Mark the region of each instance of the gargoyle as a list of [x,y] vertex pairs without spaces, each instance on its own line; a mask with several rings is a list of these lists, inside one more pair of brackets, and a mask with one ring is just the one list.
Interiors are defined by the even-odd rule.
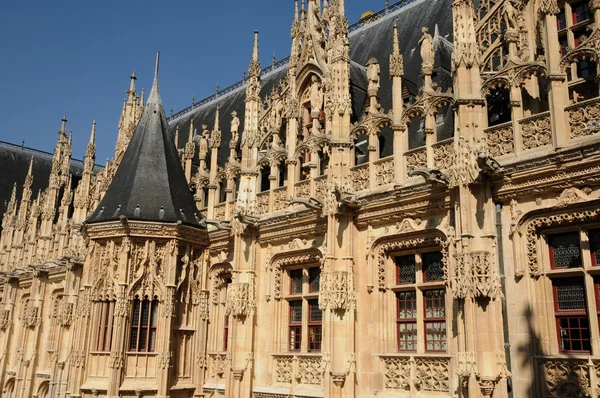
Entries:
[[488,156],[487,152],[483,151],[478,151],[476,154],[476,158],[477,164],[481,171],[481,173],[485,174],[489,176],[500,176],[504,174],[504,169],[496,160],[489,156]]
[[449,185],[449,178],[443,172],[438,169],[420,168],[414,168],[408,172],[408,176],[412,177],[415,176],[420,176],[424,178],[426,182],[436,184]]
[[238,210],[234,212],[234,218],[238,219],[241,223],[255,227],[258,227],[259,217],[250,215],[243,211]]
[[305,205],[308,209],[318,210],[322,209],[323,205],[322,201],[316,198],[310,197],[312,198],[290,198],[289,202],[290,206],[292,204],[301,204]]
[[217,220],[212,220],[207,219],[203,220],[207,225],[211,225],[213,226],[218,230],[231,230],[231,224],[229,221]]
[[337,201],[341,204],[345,205],[350,208],[353,209],[360,207],[357,200],[356,195],[354,195],[346,191],[341,190],[340,188],[336,186],[333,192],[335,196]]

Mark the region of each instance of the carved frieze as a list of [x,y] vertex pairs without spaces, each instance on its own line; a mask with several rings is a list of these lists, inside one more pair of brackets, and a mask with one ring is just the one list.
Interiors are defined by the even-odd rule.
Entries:
[[490,252],[481,251],[459,253],[455,258],[455,271],[451,281],[451,288],[455,299],[486,297],[494,299],[502,297],[501,284],[500,279]]
[[336,311],[337,310],[347,311],[353,308],[355,304],[354,279],[353,273],[350,273],[346,271],[326,271],[321,274],[321,285],[319,297],[319,307],[323,310],[327,309]]
[[236,317],[244,317],[252,315],[256,306],[256,302],[254,282],[254,278],[251,278],[251,282],[233,282],[228,288],[226,305],[225,309],[227,314]]

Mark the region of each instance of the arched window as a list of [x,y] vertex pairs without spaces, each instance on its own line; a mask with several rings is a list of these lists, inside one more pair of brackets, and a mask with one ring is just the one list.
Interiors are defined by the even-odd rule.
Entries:
[[360,134],[357,139],[355,143],[354,148],[355,166],[370,162],[369,161],[369,152],[368,148],[369,142],[367,134]]
[[270,174],[270,167],[267,163],[267,165],[263,165],[260,170],[261,179],[260,180],[260,192],[268,191],[270,188],[270,182],[269,178]]
[[226,188],[226,180],[223,180],[223,179],[219,181],[219,203],[223,203],[226,202],[227,197]]
[[329,154],[325,151],[320,149],[319,154],[319,169],[320,175],[324,175],[327,173],[330,159]]
[[286,161],[281,161],[278,166],[278,187],[283,187],[287,182],[288,177],[287,172],[287,166],[285,162]]
[[494,90],[486,97],[488,114],[488,126],[490,127],[511,121],[512,117],[510,106],[510,92],[505,88],[500,87]]
[[101,301],[97,303],[98,311],[97,336],[95,350],[97,351],[108,352],[111,350],[113,329],[114,307],[115,302],[106,300],[107,301]]
[[132,319],[129,350],[136,352],[154,352],[156,343],[156,335],[158,315],[158,298],[155,296],[151,301],[146,295],[142,301],[137,295],[133,302]]

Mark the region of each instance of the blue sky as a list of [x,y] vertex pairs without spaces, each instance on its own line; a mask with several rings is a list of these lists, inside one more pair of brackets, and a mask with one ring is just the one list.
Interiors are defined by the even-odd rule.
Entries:
[[[198,100],[214,93],[217,82],[223,88],[239,80],[250,59],[253,31],[260,30],[260,57],[263,67],[271,63],[273,52],[278,60],[289,55],[291,22],[293,15],[293,0],[166,1],[150,0],[57,1],[34,0],[5,2],[0,13],[0,106],[2,118],[0,140],[20,144],[24,138],[26,146],[53,152],[62,115],[67,114],[69,130],[73,130],[73,157],[81,158],[84,153],[93,119],[97,120],[97,162],[101,163],[113,154],[119,116],[132,70],[136,72],[138,92],[150,88],[156,51],[161,51],[160,86],[166,113],[172,106],[176,112],[190,105],[193,95]],[[346,0],[347,15],[351,23],[356,22],[365,10],[377,11],[385,7],[385,0]]]

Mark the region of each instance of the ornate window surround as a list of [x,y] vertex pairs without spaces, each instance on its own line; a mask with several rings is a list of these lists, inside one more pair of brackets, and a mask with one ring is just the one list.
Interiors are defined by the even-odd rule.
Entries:
[[220,353],[224,352],[224,337],[227,293],[226,289],[227,285],[227,279],[232,279],[233,269],[229,263],[221,263],[213,266],[209,272],[211,280],[211,309],[209,312],[209,327],[208,352],[213,353]]

